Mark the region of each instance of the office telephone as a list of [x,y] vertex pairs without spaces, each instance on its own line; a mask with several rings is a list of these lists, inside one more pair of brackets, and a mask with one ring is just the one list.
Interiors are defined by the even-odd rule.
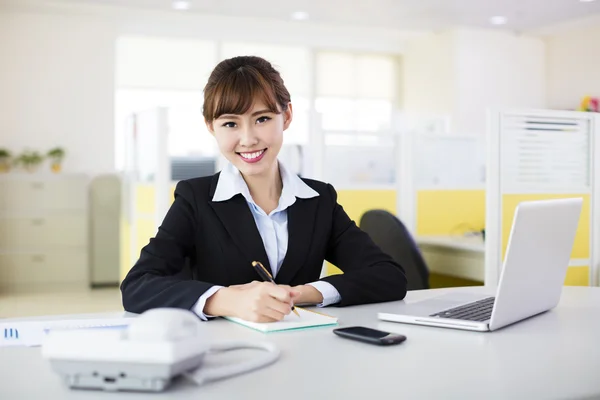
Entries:
[[[145,312],[136,317],[125,329],[93,329],[50,331],[42,343],[42,354],[49,362],[54,371],[60,375],[67,386],[71,388],[116,391],[146,391],[155,392],[165,390],[175,376],[184,375],[198,384],[229,377],[261,368],[275,362],[280,356],[280,350],[269,342],[229,342],[209,344],[202,336],[200,330],[202,322],[191,311],[172,308],[157,308]],[[258,349],[267,352],[264,356],[239,363],[215,368],[203,368],[202,364],[206,355],[237,349]]]

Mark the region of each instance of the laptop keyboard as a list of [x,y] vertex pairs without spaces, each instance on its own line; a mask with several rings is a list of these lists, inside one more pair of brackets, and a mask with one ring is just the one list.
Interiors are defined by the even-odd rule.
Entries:
[[447,318],[482,322],[490,319],[494,304],[495,297],[490,297],[478,301],[450,309],[430,315],[432,317]]

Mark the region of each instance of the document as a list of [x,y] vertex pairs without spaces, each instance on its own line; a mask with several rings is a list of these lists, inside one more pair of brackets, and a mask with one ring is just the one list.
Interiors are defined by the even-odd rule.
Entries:
[[239,318],[229,317],[224,317],[228,320],[245,326],[262,332],[272,332],[294,330],[337,325],[338,319],[335,317],[330,316],[317,312],[298,307],[295,307],[299,314],[299,317],[292,312],[281,321],[269,323],[259,323],[247,321]]
[[52,320],[42,321],[30,321],[0,322],[0,347],[15,346],[40,346],[47,332],[51,330],[106,328],[123,328],[129,325],[132,319],[131,317],[114,317],[116,318],[93,319]]

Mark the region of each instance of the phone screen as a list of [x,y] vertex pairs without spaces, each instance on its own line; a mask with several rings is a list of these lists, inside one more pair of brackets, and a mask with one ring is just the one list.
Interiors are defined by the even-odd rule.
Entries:
[[338,330],[343,331],[349,333],[354,334],[365,337],[376,339],[382,338],[389,335],[391,333],[364,327],[351,327],[347,328],[343,328]]

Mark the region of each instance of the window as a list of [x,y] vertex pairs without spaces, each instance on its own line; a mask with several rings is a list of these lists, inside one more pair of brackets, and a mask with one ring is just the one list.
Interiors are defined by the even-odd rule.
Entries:
[[320,116],[320,125],[324,135],[325,150],[324,171],[326,180],[335,184],[373,183],[390,184],[395,181],[395,140],[392,136],[394,109],[397,88],[396,69],[396,61],[393,56],[339,52],[319,52],[316,57],[316,91],[315,108]]
[[128,116],[141,111],[161,107],[168,108],[169,139],[169,155],[173,157],[202,156],[215,157],[218,153],[214,140],[207,130],[202,116],[203,96],[202,90],[216,62],[216,43],[212,41],[164,38],[132,37],[121,37],[117,43],[117,63],[116,74],[117,86],[115,102],[116,142],[116,166],[120,171],[125,167],[126,120]]

